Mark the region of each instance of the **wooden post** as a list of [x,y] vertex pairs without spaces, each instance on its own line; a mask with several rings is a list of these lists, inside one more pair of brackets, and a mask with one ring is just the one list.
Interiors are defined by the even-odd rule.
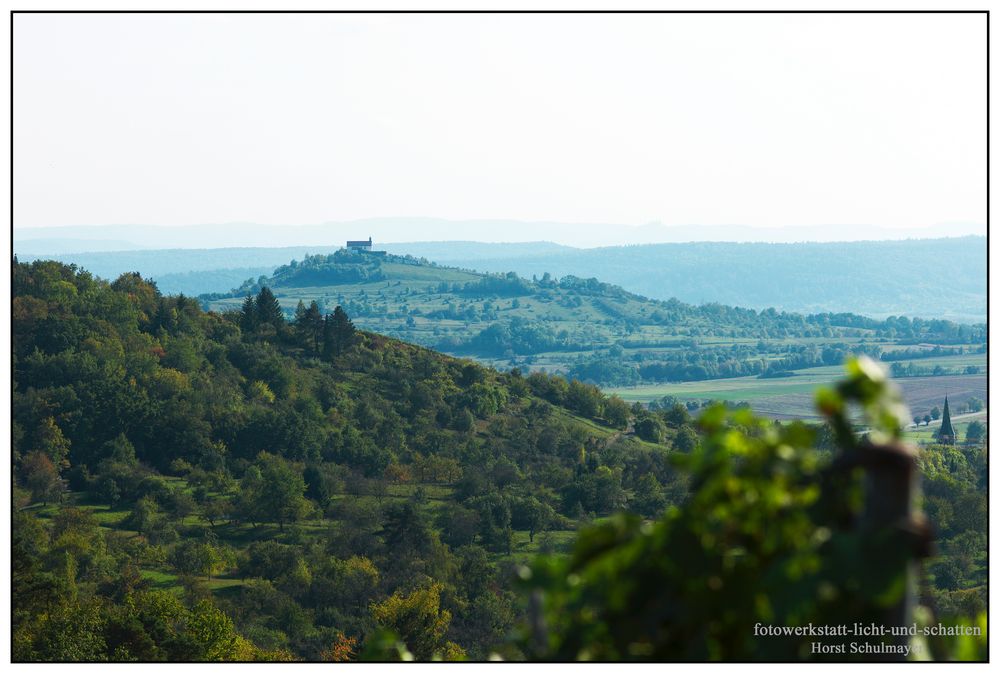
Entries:
[[[904,546],[900,572],[905,574],[905,590],[901,598],[885,610],[881,622],[887,627],[907,627],[912,625],[920,560],[930,555],[932,538],[928,522],[918,507],[920,491],[920,474],[917,468],[917,449],[910,444],[898,441],[880,444],[864,443],[861,448],[843,456],[845,467],[858,466],[864,468],[864,506],[858,525],[860,530],[877,537],[889,533],[892,540]],[[900,646],[908,643],[909,634],[888,636],[887,643]],[[887,659],[905,660],[904,655],[890,655]],[[893,557],[888,557],[883,563],[893,564]]]

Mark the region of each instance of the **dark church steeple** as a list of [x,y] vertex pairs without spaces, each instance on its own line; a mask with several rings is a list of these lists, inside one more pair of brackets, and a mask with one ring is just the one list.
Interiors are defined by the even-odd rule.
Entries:
[[951,421],[948,399],[946,395],[942,416],[942,421],[940,429],[938,433],[938,441],[943,444],[954,444],[956,440],[956,436]]

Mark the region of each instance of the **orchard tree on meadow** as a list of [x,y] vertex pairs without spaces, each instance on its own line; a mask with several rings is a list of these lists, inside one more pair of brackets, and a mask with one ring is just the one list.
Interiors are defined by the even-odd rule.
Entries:
[[242,481],[239,501],[243,515],[253,523],[264,522],[276,522],[279,526],[279,530],[283,531],[285,523],[293,523],[303,518],[309,512],[309,504],[304,495],[306,486],[302,471],[281,457],[263,452],[257,458],[256,463],[248,469]]
[[983,440],[986,434],[986,426],[981,422],[977,420],[970,423],[966,431],[966,442],[973,443]]

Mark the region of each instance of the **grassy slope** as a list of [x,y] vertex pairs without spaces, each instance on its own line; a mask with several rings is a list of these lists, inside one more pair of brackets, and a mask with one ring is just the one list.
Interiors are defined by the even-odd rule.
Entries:
[[[625,349],[624,357],[642,353],[670,354],[688,348],[685,344],[695,332],[721,330],[727,334],[747,326],[712,323],[702,317],[671,324],[655,314],[667,312],[660,303],[635,295],[612,297],[592,296],[561,288],[551,288],[516,298],[495,298],[473,297],[438,291],[439,283],[465,283],[483,278],[481,274],[449,268],[383,263],[381,268],[388,278],[380,281],[299,287],[277,286],[273,289],[281,304],[290,314],[300,300],[308,303],[314,299],[329,310],[338,304],[349,305],[367,303],[383,310],[377,317],[354,312],[352,318],[359,327],[427,346],[436,346],[448,338],[467,339],[495,323],[518,319],[541,324],[557,333],[565,331],[578,346],[575,350],[534,354],[516,359],[481,356],[477,359],[490,366],[526,365],[551,372],[565,372],[575,359],[602,353],[617,343]],[[854,343],[871,337],[871,331],[859,329],[851,333],[858,336],[839,336],[768,340],[777,347],[795,343],[820,346],[833,343]],[[429,313],[455,308],[473,307],[479,315],[487,302],[496,312],[496,319],[425,317]],[[697,336],[698,343],[710,346],[757,345],[759,337],[706,335]],[[209,301],[212,310],[239,309],[242,296]],[[407,324],[407,315],[412,315],[412,325]],[[624,321],[631,323],[631,329],[625,327]]]

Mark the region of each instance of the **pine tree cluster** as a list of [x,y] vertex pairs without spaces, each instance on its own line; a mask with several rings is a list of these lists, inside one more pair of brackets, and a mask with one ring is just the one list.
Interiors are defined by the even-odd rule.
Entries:
[[[307,308],[300,299],[291,326],[291,335],[305,348],[326,359],[336,358],[353,344],[356,332],[354,325],[342,307],[338,305],[332,314],[324,315],[316,301],[312,301]],[[244,334],[261,334],[264,327],[269,325],[279,335],[289,334],[289,326],[286,322],[280,304],[270,288],[264,286],[257,295],[247,295],[241,308],[239,324]]]

